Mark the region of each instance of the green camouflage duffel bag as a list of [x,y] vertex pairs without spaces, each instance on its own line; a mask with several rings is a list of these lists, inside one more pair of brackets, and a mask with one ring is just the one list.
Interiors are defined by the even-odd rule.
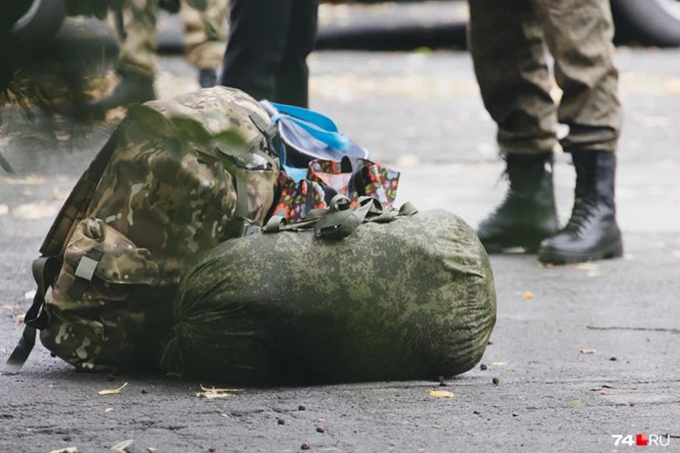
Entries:
[[[237,235],[250,225],[261,225],[274,201],[279,162],[271,143],[271,123],[267,114],[255,100],[239,90],[217,87],[183,95],[167,101],[154,101],[130,109],[126,117],[80,179],[59,214],[41,248],[42,257],[33,264],[38,288],[33,305],[26,316],[26,327],[21,341],[9,360],[5,371],[16,372],[25,361],[35,341],[36,329],[42,330],[40,337],[45,347],[77,368],[157,366],[163,338],[171,329],[172,304],[181,272],[191,257]],[[53,289],[44,300],[49,286]]]
[[309,213],[306,221],[296,225],[285,225],[275,218],[267,224],[264,232],[231,240],[197,257],[183,277],[175,307],[174,337],[168,344],[161,363],[166,370],[191,376],[244,384],[319,383],[351,381],[422,379],[459,374],[473,368],[482,357],[496,319],[496,298],[489,258],[473,230],[456,215],[441,210],[414,215],[408,207],[400,212],[380,212],[380,204],[364,198],[354,211],[349,209],[350,200],[333,200],[329,210]]

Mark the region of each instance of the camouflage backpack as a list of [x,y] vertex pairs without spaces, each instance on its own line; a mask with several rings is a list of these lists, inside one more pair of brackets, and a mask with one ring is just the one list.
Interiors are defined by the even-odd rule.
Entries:
[[180,274],[189,258],[243,232],[261,225],[274,201],[279,165],[272,143],[274,129],[267,114],[255,100],[239,90],[217,87],[180,96],[168,101],[155,101],[133,108],[79,180],[54,223],[41,248],[42,257],[34,262],[33,271],[38,287],[33,304],[25,318],[26,325],[21,341],[6,364],[6,371],[17,372],[26,360],[35,342],[36,329],[41,330],[41,342],[54,354],[78,368],[156,366],[163,338],[172,328],[171,310]]

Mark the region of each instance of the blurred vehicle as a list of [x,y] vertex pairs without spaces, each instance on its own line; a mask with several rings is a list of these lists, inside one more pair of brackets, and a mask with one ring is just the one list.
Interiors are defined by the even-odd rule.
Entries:
[[61,26],[66,16],[65,0],[10,0],[2,3],[0,15],[8,14],[6,10],[11,7],[13,9],[12,14],[18,17],[11,27],[11,34],[23,41],[28,41],[49,40],[55,35]]
[[[662,47],[673,47],[680,46],[680,0],[610,0],[616,26],[618,42],[630,42]],[[369,3],[374,4],[386,2],[384,0],[324,0],[328,3]],[[392,2],[403,3],[411,3],[421,1],[446,1],[444,0],[392,0]]]
[[665,47],[671,47],[680,46],[680,0],[612,0],[612,8],[618,35],[624,39],[638,41],[644,44]]
[[[618,36],[624,39],[638,42],[642,44],[666,47],[680,46],[680,0],[611,0]],[[13,19],[12,34],[23,40],[49,40],[58,30],[66,15],[67,3],[76,2],[82,4],[91,3],[100,5],[107,0],[5,0],[0,7],[0,16]],[[378,3],[378,0],[330,0],[331,3]]]

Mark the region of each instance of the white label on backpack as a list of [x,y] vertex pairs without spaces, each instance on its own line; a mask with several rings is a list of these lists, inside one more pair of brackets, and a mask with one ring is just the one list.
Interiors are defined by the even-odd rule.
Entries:
[[82,278],[86,280],[91,281],[95,271],[98,264],[98,261],[95,260],[86,256],[83,256],[80,261],[75,271],[75,276]]

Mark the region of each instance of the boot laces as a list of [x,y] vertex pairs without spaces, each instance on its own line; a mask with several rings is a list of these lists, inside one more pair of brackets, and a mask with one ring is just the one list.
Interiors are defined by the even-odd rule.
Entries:
[[506,168],[501,174],[495,184],[496,185],[503,180],[507,181],[508,184],[508,188],[503,199],[493,212],[496,213],[505,209],[512,208],[514,204],[518,202],[525,194],[525,190],[517,182],[519,178],[514,177],[510,175],[511,171],[518,173],[518,170],[511,170]]
[[492,216],[501,212],[507,209],[514,211],[518,208],[523,209],[527,203],[527,198],[531,198],[533,194],[533,190],[537,183],[537,179],[541,179],[543,170],[552,174],[552,168],[547,162],[533,162],[531,166],[508,165],[500,175],[495,185],[504,180],[508,182],[508,188],[503,199],[495,209]]
[[595,197],[578,197],[575,201],[569,221],[563,230],[573,233],[579,233],[588,224],[590,219],[593,217],[597,202]]

